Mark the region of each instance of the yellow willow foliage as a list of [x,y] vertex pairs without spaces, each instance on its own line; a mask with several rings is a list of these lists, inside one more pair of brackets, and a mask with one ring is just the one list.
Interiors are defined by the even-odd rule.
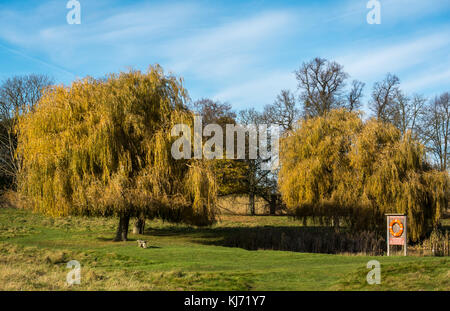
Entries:
[[393,212],[407,213],[409,237],[415,242],[422,237],[430,226],[436,226],[440,218],[441,210],[447,206],[449,198],[448,193],[449,178],[447,173],[432,170],[426,162],[424,147],[407,133],[403,137],[395,127],[372,119],[366,122],[361,121],[360,114],[343,110],[333,110],[324,116],[301,121],[298,128],[281,139],[279,187],[286,205],[294,215],[304,218],[308,216],[318,217],[320,221],[329,224],[334,217],[344,218],[354,229],[379,230],[384,227],[384,213]]
[[174,160],[171,155],[171,146],[176,137],[171,137],[170,132],[176,123],[193,124],[193,115],[184,107],[187,96],[180,80],[166,75],[159,66],[149,68],[147,73],[136,71],[111,75],[101,80],[89,78],[74,82],[70,87],[56,86],[46,91],[35,110],[19,119],[18,132],[18,156],[23,162],[19,178],[21,192],[30,199],[35,210],[54,216],[62,216],[71,214],[104,216],[126,214],[133,216],[159,217],[172,221],[181,221],[197,225],[206,225],[213,222],[215,214],[216,185],[208,164],[202,161],[186,160]]

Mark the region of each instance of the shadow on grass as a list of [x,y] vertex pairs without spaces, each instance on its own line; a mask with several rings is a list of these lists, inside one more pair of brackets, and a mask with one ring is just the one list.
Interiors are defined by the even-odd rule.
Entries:
[[156,246],[147,246],[146,250],[147,249],[159,249],[162,247]]
[[[124,241],[114,241],[114,238],[112,237],[99,237],[95,238],[99,241],[106,242],[110,242],[119,243]],[[159,249],[162,247],[156,246],[149,245],[151,246],[147,246],[146,249]],[[128,238],[127,242],[137,242],[138,239],[132,238]],[[137,243],[136,246],[138,247]]]
[[281,226],[257,226],[255,227],[232,227],[210,228],[173,227],[157,228],[148,228],[144,234],[151,236],[181,236],[189,238],[194,242],[206,245],[210,245],[242,248],[248,250],[256,250],[260,249],[292,251],[297,252],[322,253],[332,254],[343,253],[363,253],[373,255],[378,255],[383,253],[385,248],[385,238],[372,232],[354,233],[345,231],[335,232],[331,227],[303,227]]
[[97,237],[96,240],[104,242],[113,242],[113,237]]
[[[124,242],[122,241],[118,241],[114,240],[114,237],[112,236],[110,237],[96,237],[96,240],[106,242]],[[133,238],[129,238],[128,237],[127,242],[135,242],[139,239]]]

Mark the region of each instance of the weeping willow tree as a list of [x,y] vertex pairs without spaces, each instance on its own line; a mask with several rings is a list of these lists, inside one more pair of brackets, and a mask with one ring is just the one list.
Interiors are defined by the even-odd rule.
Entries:
[[296,216],[305,219],[311,216],[328,225],[332,223],[339,224],[341,218],[354,229],[379,230],[384,227],[384,213],[393,212],[405,213],[408,217],[408,228],[409,236],[412,241],[417,241],[426,233],[428,228],[438,225],[442,210],[447,206],[449,198],[448,189],[449,180],[448,173],[433,170],[426,161],[424,147],[407,132],[403,137],[394,126],[371,119],[364,123],[358,113],[341,110],[334,110],[323,116],[300,121],[299,126],[281,139],[279,186],[284,201],[291,212]]
[[196,225],[209,225],[215,220],[216,185],[208,163],[200,160],[174,160],[171,155],[171,145],[176,138],[170,135],[173,125],[181,123],[191,125],[194,117],[186,108],[187,95],[179,79],[166,75],[159,66],[149,68],[147,73],[136,71],[110,75],[103,79],[86,78],[75,82],[69,87],[57,86],[47,89],[35,109],[22,117],[18,125],[18,155],[22,163],[19,179],[19,190],[29,201],[34,210],[56,217],[70,215],[116,216],[120,218],[116,240],[127,240],[129,217],[161,218],[165,220]]

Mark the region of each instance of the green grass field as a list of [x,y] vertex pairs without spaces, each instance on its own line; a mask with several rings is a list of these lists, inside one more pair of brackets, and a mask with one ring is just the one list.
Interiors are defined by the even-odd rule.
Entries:
[[[280,216],[271,217],[223,216],[220,222],[211,228],[196,229],[188,226],[165,224],[159,221],[148,222],[145,235],[139,236],[129,234],[130,242],[112,242],[117,220],[113,219],[71,217],[59,219],[48,218],[25,210],[9,208],[0,208],[0,290],[296,290],[450,290],[450,257],[399,257],[314,254],[267,250],[250,251],[235,247],[219,246],[224,232],[239,227],[272,226],[302,226],[299,222]],[[81,264],[81,284],[69,287],[66,283],[66,262],[77,259]],[[381,285],[368,285],[365,278],[368,272],[367,261],[377,259],[381,264]],[[136,239],[147,239],[152,247],[145,249],[137,248]]]

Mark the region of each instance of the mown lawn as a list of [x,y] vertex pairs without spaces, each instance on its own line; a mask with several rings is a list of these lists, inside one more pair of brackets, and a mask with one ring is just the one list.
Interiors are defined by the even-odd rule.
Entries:
[[[0,290],[450,290],[450,259],[446,257],[399,257],[314,254],[267,250],[250,251],[235,247],[219,246],[224,233],[236,227],[287,226],[301,226],[300,222],[283,217],[255,216],[222,216],[221,222],[210,228],[199,229],[181,225],[165,224],[159,221],[147,223],[147,231],[144,236],[129,235],[130,242],[112,242],[117,220],[113,219],[71,217],[59,219],[52,219],[23,210],[10,208],[0,208]],[[77,259],[81,264],[81,284],[69,287],[66,283],[66,262]],[[367,261],[377,259],[381,264],[381,285],[368,285],[366,281]],[[151,247],[147,249],[137,248],[136,238],[150,241]]]

